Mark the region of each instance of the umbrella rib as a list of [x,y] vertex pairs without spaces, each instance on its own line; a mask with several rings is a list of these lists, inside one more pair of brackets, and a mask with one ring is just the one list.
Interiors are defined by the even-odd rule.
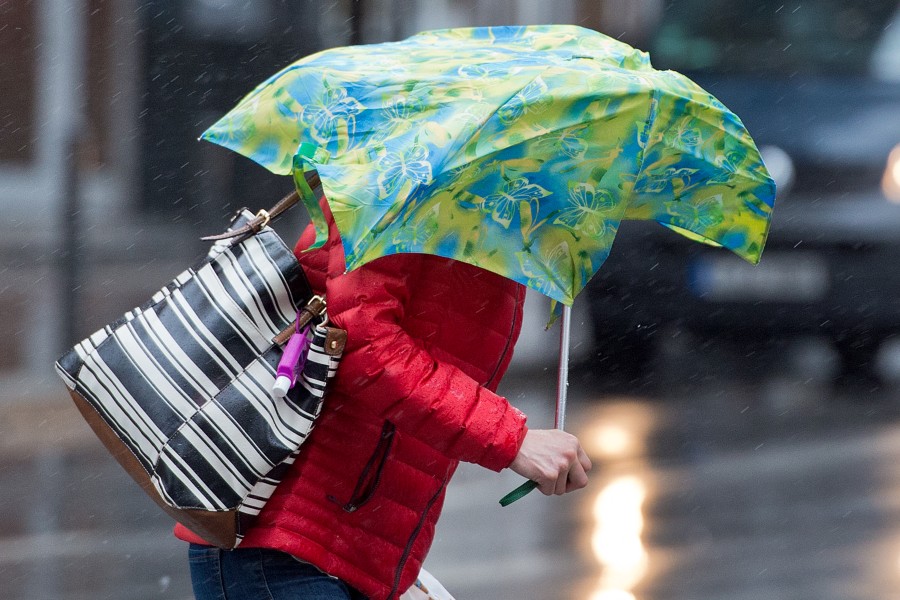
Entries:
[[[468,145],[476,140],[484,130],[485,126],[498,114],[500,110],[507,106],[511,100],[525,88],[547,72],[550,67],[548,66],[529,80],[527,83],[518,89],[501,104],[500,104],[489,114],[485,118],[473,134],[463,141],[463,143],[452,153],[448,153],[446,157],[440,164],[440,172],[445,174],[447,165],[450,161],[451,156],[454,159],[459,156],[461,150]],[[468,160],[450,168],[450,170],[461,168],[483,157],[477,157],[476,159]],[[490,156],[503,149],[484,155]]]
[[[652,88],[651,95],[651,101],[647,117],[642,128],[640,136],[639,145],[641,149],[641,154],[635,174],[635,185],[639,179],[641,174],[644,170],[647,151],[647,144],[650,138],[650,134],[656,122],[656,118],[658,113],[659,99],[659,92],[657,88]],[[634,186],[627,194],[627,198],[622,198],[627,212],[627,208],[634,195]]]

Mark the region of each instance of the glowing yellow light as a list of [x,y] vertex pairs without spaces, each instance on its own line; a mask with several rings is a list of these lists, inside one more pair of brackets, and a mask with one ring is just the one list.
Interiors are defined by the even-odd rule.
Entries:
[[646,452],[646,444],[656,426],[657,415],[644,399],[624,396],[607,398],[602,407],[593,408],[584,422],[589,424],[579,437],[589,455],[601,459],[609,459],[638,458]]
[[625,455],[631,448],[633,444],[632,436],[628,430],[618,424],[610,423],[606,423],[598,426],[593,435],[593,441],[599,454],[612,457]]
[[882,188],[885,195],[891,201],[900,203],[900,144],[890,152],[888,159],[887,164],[882,180]]
[[634,595],[629,592],[622,590],[601,590],[592,594],[591,599],[589,600],[636,600]]
[[645,575],[647,567],[647,554],[641,539],[644,523],[642,507],[646,494],[646,487],[638,477],[628,476],[614,480],[602,490],[596,499],[593,508],[595,526],[592,537],[592,549],[603,570],[598,587],[590,600],[636,600],[630,592]]

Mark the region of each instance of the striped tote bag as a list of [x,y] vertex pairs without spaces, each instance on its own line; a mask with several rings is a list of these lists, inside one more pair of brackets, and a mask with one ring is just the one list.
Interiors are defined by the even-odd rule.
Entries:
[[[297,202],[296,196],[284,199],[269,213],[244,211],[218,239],[204,261],[179,275],[148,301],[79,343],[57,361],[56,368],[82,415],[122,466],[167,513],[209,542],[224,548],[235,548],[291,464],[319,414],[329,380],[335,376],[347,334],[324,323],[324,300],[314,296],[292,251],[266,223]],[[309,350],[295,384],[283,398],[271,393],[284,343],[300,327],[309,332]]]

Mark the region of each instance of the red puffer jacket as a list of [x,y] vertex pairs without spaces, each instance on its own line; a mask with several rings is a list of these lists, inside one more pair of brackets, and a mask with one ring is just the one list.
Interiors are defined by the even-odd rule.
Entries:
[[[312,243],[313,233],[309,228],[297,244],[297,254],[315,291],[327,295],[329,317],[335,325],[348,330],[348,340],[338,375],[315,427],[288,478],[282,482],[240,547],[270,547],[292,554],[347,582],[374,600],[394,600],[414,582],[430,546],[448,482],[460,461],[472,462],[497,471],[507,467],[515,457],[526,433],[525,416],[493,391],[508,366],[521,324],[525,287],[464,263],[427,255],[386,256],[345,275],[343,252],[332,220],[329,241],[323,249],[301,252]],[[204,542],[179,525],[176,535],[199,544]]]

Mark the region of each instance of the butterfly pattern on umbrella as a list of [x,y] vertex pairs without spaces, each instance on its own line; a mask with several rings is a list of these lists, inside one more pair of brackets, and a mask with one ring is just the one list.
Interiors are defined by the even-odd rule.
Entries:
[[[401,252],[423,252],[461,259],[525,284],[569,305],[606,258],[622,219],[653,219],[693,239],[724,246],[753,262],[758,261],[767,235],[775,188],[745,127],[721,103],[681,74],[653,69],[646,54],[596,32],[573,26],[533,26],[461,29],[426,32],[400,42],[332,49],[301,59],[266,80],[202,137],[240,152],[279,174],[316,169],[343,240],[348,270],[385,255]],[[313,199],[306,199],[311,212],[318,208]]]

